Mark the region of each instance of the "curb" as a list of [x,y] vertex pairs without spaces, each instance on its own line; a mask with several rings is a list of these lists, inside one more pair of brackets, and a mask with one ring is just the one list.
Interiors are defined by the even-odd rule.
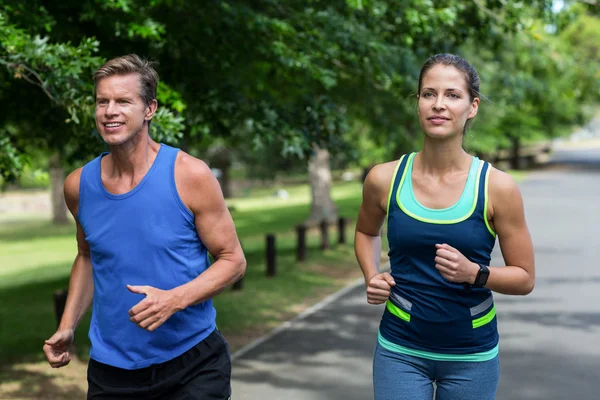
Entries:
[[[280,333],[292,327],[298,322],[315,313],[351,291],[364,284],[364,278],[358,278],[346,286],[317,303],[311,306],[290,320],[283,323],[267,334],[253,341],[232,354],[230,359],[233,361],[265,342],[271,339]],[[380,267],[380,272],[384,272],[389,271],[389,262],[387,262]]]

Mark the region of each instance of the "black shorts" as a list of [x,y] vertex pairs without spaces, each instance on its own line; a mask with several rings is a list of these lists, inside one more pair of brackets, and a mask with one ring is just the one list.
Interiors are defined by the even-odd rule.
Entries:
[[128,370],[114,367],[90,359],[87,372],[88,386],[87,399],[100,400],[126,399],[197,400],[229,400],[231,395],[231,362],[228,344],[219,331],[215,330],[210,335],[197,345],[180,356],[161,364],[156,364],[142,369]]

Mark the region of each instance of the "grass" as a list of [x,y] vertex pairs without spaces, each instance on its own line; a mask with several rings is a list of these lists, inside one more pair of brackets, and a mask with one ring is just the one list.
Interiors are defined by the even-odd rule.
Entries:
[[[307,218],[309,214],[310,193],[307,185],[288,187],[289,198],[285,200],[273,197],[271,191],[258,191],[248,198],[228,201],[248,262],[243,291],[227,289],[214,300],[218,315],[217,323],[231,342],[234,349],[291,317],[318,299],[347,283],[349,279],[360,275],[352,249],[353,225],[348,225],[346,233],[347,245],[335,246],[324,252],[319,249],[320,237],[317,229],[310,229],[307,237],[308,253],[307,262],[296,263],[294,226]],[[0,226],[0,365],[26,360],[39,360],[43,357],[41,346],[56,328],[52,297],[54,291],[67,287],[70,270],[76,250],[74,225],[57,226],[39,219],[25,218],[21,219],[3,219]],[[361,184],[354,182],[335,185],[332,194],[339,208],[340,215],[355,219],[360,202]],[[277,263],[277,277],[266,278],[264,249],[266,233],[276,233]],[[87,334],[90,316],[88,312],[76,333],[79,356],[85,358],[89,349]],[[330,232],[330,243],[337,243],[337,233],[333,228]]]
[[[324,252],[319,249],[320,238],[317,229],[310,229],[308,237],[308,260],[300,264],[295,261],[295,239],[294,227],[309,217],[310,192],[308,185],[285,187],[290,196],[286,200],[273,197],[274,189],[259,189],[252,192],[249,198],[227,200],[248,261],[243,291],[228,290],[217,296],[214,303],[218,314],[217,323],[230,341],[234,349],[291,317],[318,299],[338,288],[360,274],[352,248],[353,224],[347,227],[346,236],[348,244],[344,246],[335,246]],[[74,225],[56,226],[37,218],[3,218],[0,223],[0,365],[25,360],[40,360],[43,356],[41,349],[44,340],[52,334],[56,327],[52,298],[53,292],[67,287],[70,270],[76,250]],[[332,194],[341,215],[355,220],[361,197],[361,184],[354,182],[335,184]],[[277,276],[272,278],[265,277],[265,233],[277,234]],[[88,312],[76,333],[78,348],[81,357],[85,358],[89,348],[87,333],[90,317]],[[336,232],[334,228],[330,232],[330,243],[337,243]],[[522,181],[524,174],[513,174],[517,181]]]
[[523,181],[529,172],[528,171],[520,170],[508,170],[507,173],[512,176],[516,183],[519,183]]

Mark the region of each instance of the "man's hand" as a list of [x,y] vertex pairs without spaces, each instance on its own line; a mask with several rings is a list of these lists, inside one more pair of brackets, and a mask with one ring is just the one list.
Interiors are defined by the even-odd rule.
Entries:
[[135,286],[127,285],[128,290],[134,293],[141,294],[145,294],[145,298],[129,310],[130,321],[135,323],[139,327],[149,331],[153,331],[159,327],[176,312],[182,309],[180,306],[182,300],[172,291],[162,290],[149,286]]
[[71,355],[69,352],[69,348],[74,340],[74,331],[71,329],[64,329],[62,330],[58,330],[52,337],[45,341],[43,349],[49,363],[54,368],[59,368],[67,365],[71,360]]
[[444,278],[450,282],[459,283],[474,283],[475,278],[480,268],[478,265],[468,260],[461,252],[447,244],[436,244],[436,249],[435,266]]
[[389,297],[390,293],[390,288],[396,284],[393,278],[388,272],[384,272],[376,275],[372,277],[369,281],[367,285],[367,300],[369,304],[381,304],[387,301]]

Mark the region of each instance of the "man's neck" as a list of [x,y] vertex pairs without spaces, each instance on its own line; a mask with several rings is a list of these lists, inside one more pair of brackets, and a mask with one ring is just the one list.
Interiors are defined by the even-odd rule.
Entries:
[[130,177],[134,180],[136,176],[143,176],[149,170],[157,155],[160,145],[151,139],[147,132],[141,131],[129,141],[118,146],[109,146],[111,155],[111,160],[107,173],[113,177]]

